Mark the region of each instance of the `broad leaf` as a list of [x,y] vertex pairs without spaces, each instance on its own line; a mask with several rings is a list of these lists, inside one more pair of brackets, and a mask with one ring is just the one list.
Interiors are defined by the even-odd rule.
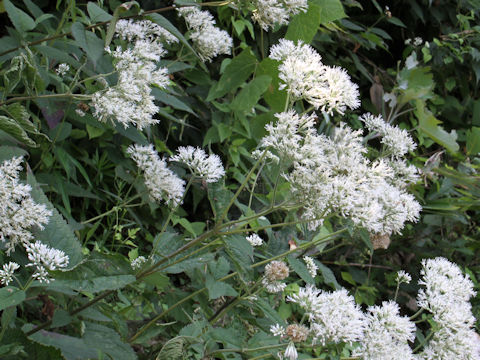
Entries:
[[235,111],[250,112],[254,106],[258,103],[262,94],[266,91],[270,84],[272,80],[271,76],[266,75],[262,75],[257,77],[247,84],[240,92],[235,98],[230,107]]
[[30,16],[20,9],[14,6],[10,0],[3,0],[3,4],[6,11],[10,19],[17,30],[21,33],[26,32],[32,30],[35,26],[35,22]]
[[14,306],[19,304],[25,300],[25,292],[13,286],[5,286],[7,287],[0,288],[0,310],[3,310],[9,307]]

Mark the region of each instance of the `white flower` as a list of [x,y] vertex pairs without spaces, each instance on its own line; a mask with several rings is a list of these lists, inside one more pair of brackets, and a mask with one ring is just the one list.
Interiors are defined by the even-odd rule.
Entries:
[[361,339],[365,324],[365,317],[364,315],[352,296],[348,294],[346,289],[337,290],[331,293],[320,290],[311,285],[308,285],[304,288],[300,288],[299,293],[287,297],[287,300],[295,303],[304,309],[309,319],[314,342],[318,341],[323,345],[331,342],[336,343],[345,342],[352,343]]
[[304,44],[300,41],[296,44],[289,40],[281,39],[279,44],[273,46],[270,51],[270,58],[280,61],[279,72],[279,77],[281,81],[280,89],[286,89],[293,101],[304,99],[316,108],[331,114],[335,110],[341,114],[344,113],[347,107],[354,109],[360,105],[359,97],[358,86],[351,81],[349,76],[344,69],[337,67],[331,67],[324,65],[321,61],[321,57],[311,46]]
[[76,109],[75,111],[77,114],[78,115],[81,117],[84,117],[85,116],[85,112],[84,111],[80,109]]
[[163,41],[167,43],[173,43],[178,42],[178,39],[169,32],[162,27],[148,20],[144,20],[138,21],[121,19],[117,21],[115,30],[118,37],[122,39],[127,40],[130,42],[136,39],[147,39],[151,41],[156,40]]
[[384,121],[381,115],[375,116],[369,113],[367,113],[358,118],[365,123],[368,129],[372,132],[377,132],[382,138],[382,142],[394,157],[400,157],[405,155],[408,151],[412,151],[416,148],[416,144],[406,130],[390,125]]
[[274,336],[278,336],[282,337],[285,336],[286,332],[285,328],[282,326],[278,324],[277,324],[270,326],[270,331]]
[[266,32],[275,25],[284,25],[288,24],[290,16],[297,14],[300,12],[306,12],[308,5],[307,0],[253,0],[253,4],[254,8],[252,16],[254,21],[258,23]]
[[188,146],[186,147],[178,147],[176,155],[171,157],[169,160],[184,163],[194,175],[205,180],[208,183],[216,182],[225,175],[225,172],[220,157],[215,154],[207,155],[203,149]]
[[401,270],[397,272],[396,281],[399,283],[404,283],[409,284],[411,280],[411,275],[406,272],[402,270]]
[[140,169],[144,172],[145,184],[149,191],[153,201],[165,201],[168,205],[175,206],[181,204],[185,188],[185,182],[181,179],[172,171],[167,166],[166,161],[160,158],[152,145],[145,146],[137,145],[131,145],[127,151]]
[[385,93],[383,96],[383,101],[384,99],[385,103],[390,103],[389,106],[391,108],[395,107],[397,103],[397,98],[394,93]]
[[9,284],[13,279],[13,275],[16,270],[20,267],[17,263],[13,262],[9,262],[8,264],[4,264],[2,270],[0,270],[0,283],[4,285],[9,285]]
[[131,261],[131,265],[132,269],[136,270],[141,268],[144,263],[146,263],[147,259],[143,256],[140,256]]
[[42,282],[50,283],[50,279],[46,270],[55,270],[67,267],[69,262],[69,257],[62,251],[48,246],[38,241],[24,245],[28,255],[29,263],[27,266],[36,266],[36,271],[32,276]]
[[203,61],[210,61],[215,57],[221,54],[230,54],[233,42],[232,39],[226,31],[222,30],[215,26],[215,21],[212,15],[207,11],[202,11],[192,5],[188,7],[182,7],[178,9],[179,14],[184,18],[191,32],[190,36],[199,55]]
[[21,243],[26,244],[32,240],[33,236],[29,229],[35,226],[43,230],[43,224],[47,224],[52,212],[47,209],[45,205],[35,203],[30,194],[31,190],[30,185],[20,183],[19,178],[19,174],[22,168],[23,157],[15,157],[0,164],[0,241],[6,242],[7,254],[14,251],[16,244]]
[[117,23],[116,32],[121,38],[131,41],[135,40],[133,47],[123,50],[119,46],[112,52],[107,47],[106,51],[110,53],[115,61],[115,68],[118,73],[118,81],[116,85],[94,93],[92,97],[93,114],[101,121],[105,121],[109,119],[115,120],[122,124],[125,128],[132,124],[141,130],[160,121],[152,117],[160,110],[154,103],[154,98],[151,94],[151,86],[155,85],[160,88],[165,88],[170,83],[167,68],[157,68],[157,63],[166,52],[161,41],[172,42],[177,40],[172,35],[159,26],[147,20],[137,22],[121,20]]
[[295,349],[295,345],[291,340],[288,345],[284,353],[285,358],[291,360],[295,360],[298,358],[298,354],[296,348]]
[[317,274],[318,266],[317,266],[312,258],[308,256],[304,256],[303,259],[309,272],[312,277],[315,277]]
[[56,70],[55,70],[58,75],[62,77],[62,76],[66,75],[66,73],[70,70],[70,66],[69,65],[65,63],[60,63],[62,64],[59,64]]
[[266,277],[262,277],[262,284],[265,288],[267,292],[272,293],[277,293],[282,292],[286,288],[286,284],[280,281],[271,280]]
[[408,317],[403,317],[399,315],[399,307],[394,301],[383,302],[381,306],[373,306],[368,309],[369,313],[367,316],[368,322],[362,341],[361,349],[357,355],[361,355],[364,360],[382,360],[386,359],[397,360],[414,360],[415,358],[408,342],[412,342],[415,338],[415,325],[410,321]]
[[263,242],[262,238],[255,233],[254,234],[247,236],[246,239],[253,247],[257,246],[261,246],[263,243]]

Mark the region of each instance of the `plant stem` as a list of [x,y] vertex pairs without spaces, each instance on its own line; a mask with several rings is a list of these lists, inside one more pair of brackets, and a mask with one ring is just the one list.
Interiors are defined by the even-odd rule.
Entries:
[[25,96],[11,98],[2,102],[0,102],[0,106],[1,106],[14,102],[19,101],[36,99],[41,98],[59,98],[66,97],[71,98],[73,97],[86,98],[90,99],[92,97],[89,95],[75,94],[69,93],[65,93],[63,94],[47,94],[43,95]]
[[419,316],[424,310],[425,309],[421,308],[420,309],[408,319],[413,320]]
[[139,206],[143,205],[143,203],[128,205],[126,204],[128,204],[134,200],[142,196],[142,194],[137,194],[128,200],[120,204],[115,206],[109,210],[105,212],[87,220],[81,222],[81,224],[86,224],[97,220],[106,216],[113,212],[117,211],[124,207],[132,207]]

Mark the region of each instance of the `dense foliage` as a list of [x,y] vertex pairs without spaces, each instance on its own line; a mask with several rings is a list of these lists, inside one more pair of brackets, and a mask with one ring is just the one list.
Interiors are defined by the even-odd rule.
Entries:
[[480,221],[480,1],[402,0],[383,8],[377,1],[333,0],[232,0],[203,2],[186,0],[96,1],[1,0],[0,5],[0,167],[0,358],[5,359],[290,359],[480,359],[477,330],[480,308],[478,297]]

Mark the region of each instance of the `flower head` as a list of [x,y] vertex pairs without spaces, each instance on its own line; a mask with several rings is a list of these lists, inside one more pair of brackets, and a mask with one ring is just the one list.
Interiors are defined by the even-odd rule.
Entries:
[[17,263],[13,262],[9,262],[9,263],[3,265],[3,269],[0,270],[0,283],[4,285],[9,285],[9,284],[13,279],[13,275],[16,270],[20,267]]
[[150,193],[150,197],[155,201],[165,201],[168,205],[175,206],[179,205],[182,201],[183,196],[185,189],[185,182],[181,179],[171,170],[167,166],[166,161],[160,158],[152,145],[145,146],[139,145],[131,145],[127,150],[139,168],[144,172],[145,184]]
[[253,247],[257,246],[261,246],[263,243],[263,242],[262,238],[255,233],[254,234],[247,236],[246,239]]
[[186,6],[178,9],[179,14],[184,18],[191,31],[190,37],[192,40],[200,58],[204,61],[210,61],[215,57],[221,54],[230,54],[233,42],[232,39],[226,31],[222,30],[215,26],[215,21],[212,15],[207,11],[202,11],[194,6]]
[[253,4],[254,8],[252,18],[256,22],[266,31],[272,28],[276,25],[284,25],[288,24],[290,16],[302,12],[306,12],[308,5],[307,0],[253,0]]
[[409,284],[411,280],[411,275],[406,272],[402,270],[401,270],[397,272],[396,281],[399,283],[404,283]]
[[37,204],[31,197],[31,186],[20,182],[19,175],[22,168],[23,157],[15,157],[0,164],[0,241],[7,242],[7,253],[14,251],[16,244],[20,243],[27,244],[34,238],[30,230],[34,225],[42,230],[44,224],[48,223],[49,218],[53,213],[42,204]]
[[28,255],[29,263],[27,266],[35,266],[36,269],[33,277],[40,281],[49,283],[50,281],[47,270],[55,270],[67,267],[69,262],[69,257],[62,251],[48,246],[38,241],[37,242],[24,245]]
[[205,180],[208,183],[212,183],[217,181],[225,175],[225,172],[220,157],[215,154],[207,155],[203,149],[188,146],[186,147],[178,147],[176,155],[171,157],[170,160],[173,161],[180,162],[186,165],[194,175]]

